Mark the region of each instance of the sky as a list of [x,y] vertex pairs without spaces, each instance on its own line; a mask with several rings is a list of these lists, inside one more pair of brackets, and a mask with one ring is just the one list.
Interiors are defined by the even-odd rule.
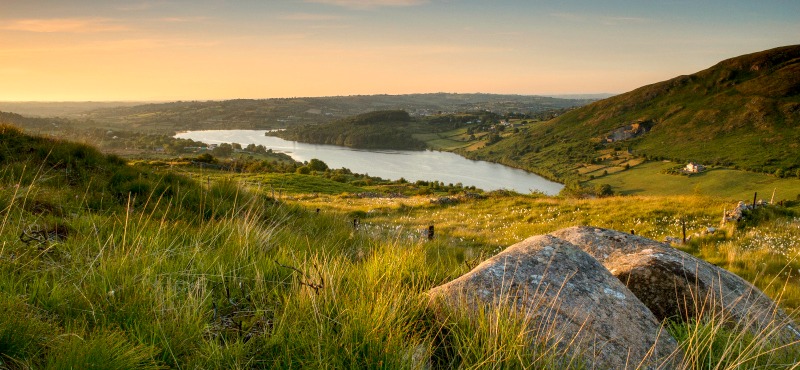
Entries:
[[727,58],[800,42],[800,0],[687,0],[540,1],[534,0],[231,0],[151,1],[83,0],[61,1],[37,0],[0,0],[0,101],[124,101],[205,100],[444,92],[524,94],[529,95],[619,93],[680,75],[695,73]]

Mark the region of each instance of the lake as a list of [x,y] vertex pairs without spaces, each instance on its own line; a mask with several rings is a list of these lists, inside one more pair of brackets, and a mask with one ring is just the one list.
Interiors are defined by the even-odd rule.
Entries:
[[302,143],[265,135],[265,130],[208,130],[178,133],[175,137],[195,140],[209,144],[230,143],[238,143],[244,146],[252,143],[262,145],[274,151],[286,153],[296,160],[305,161],[315,158],[322,160],[331,168],[347,168],[354,172],[394,180],[402,177],[412,182],[419,180],[432,181],[437,180],[446,184],[461,183],[465,186],[474,186],[486,190],[508,189],[524,194],[537,191],[550,195],[557,194],[564,186],[525,171],[490,162],[471,160],[449,152],[429,151],[365,150],[337,146]]

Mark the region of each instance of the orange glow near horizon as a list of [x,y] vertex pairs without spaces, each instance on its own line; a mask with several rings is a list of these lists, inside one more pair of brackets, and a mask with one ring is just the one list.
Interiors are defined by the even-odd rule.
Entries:
[[[757,31],[774,35],[771,39],[759,38],[759,34],[743,40],[724,27],[702,38],[690,39],[695,23],[681,29],[667,27],[671,14],[662,16],[655,10],[639,9],[637,14],[604,15],[590,9],[581,14],[568,9],[551,9],[525,17],[516,2],[496,7],[497,14],[481,12],[488,5],[466,0],[460,3],[414,0],[318,0],[290,4],[249,6],[204,1],[165,6],[142,3],[125,8],[101,7],[90,1],[78,1],[73,8],[52,9],[47,17],[36,17],[37,12],[48,13],[34,5],[20,6],[0,17],[0,101],[114,101],[195,100],[441,92],[535,94],[617,93],[705,68],[725,58],[787,44],[800,32],[800,25],[772,19]],[[86,17],[74,13],[91,9],[96,16]]]

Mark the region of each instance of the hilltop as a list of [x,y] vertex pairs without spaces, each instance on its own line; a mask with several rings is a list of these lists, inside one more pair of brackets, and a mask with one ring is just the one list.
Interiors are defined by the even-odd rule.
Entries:
[[461,153],[470,157],[494,161],[533,171],[554,179],[581,178],[578,170],[599,160],[608,149],[626,152],[635,157],[653,159],[670,159],[681,162],[694,161],[768,173],[791,173],[800,168],[800,54],[800,45],[782,47],[728,59],[700,72],[649,85],[575,109],[547,122],[530,127],[523,134],[510,136],[492,145]]

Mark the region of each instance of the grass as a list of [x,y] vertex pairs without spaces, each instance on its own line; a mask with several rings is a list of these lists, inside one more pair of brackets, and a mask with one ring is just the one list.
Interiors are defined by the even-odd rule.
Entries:
[[723,168],[713,168],[705,172],[688,176],[665,174],[661,171],[676,166],[674,162],[647,162],[633,167],[628,170],[597,178],[588,182],[588,184],[609,184],[618,193],[628,195],[646,194],[651,195],[669,195],[696,194],[752,201],[753,192],[758,192],[759,198],[769,201],[775,190],[775,200],[793,200],[800,196],[800,179],[794,178],[778,178],[768,175]]
[[[374,185],[361,187],[309,175],[230,174],[208,171],[190,176],[128,165],[84,147],[60,147],[60,142],[29,140],[32,151],[9,150],[7,137],[0,141],[4,164],[0,171],[0,312],[0,366],[8,368],[423,368],[430,364],[443,368],[561,368],[564,363],[545,348],[540,357],[529,351],[525,323],[508,312],[488,311],[479,318],[455,315],[443,321],[430,310],[425,291],[458,277],[496,251],[527,236],[581,223],[626,230],[659,239],[679,233],[681,217],[688,217],[690,234],[717,224],[720,210],[728,200],[698,196],[664,197],[617,197],[589,200],[549,198],[497,192],[462,198],[450,205],[431,204],[430,196],[398,198],[358,198],[346,191],[375,190]],[[789,308],[800,306],[800,292],[774,282],[795,282],[793,259],[797,257],[797,219],[790,213],[763,214],[741,229],[726,229],[724,235],[694,237],[686,249],[766,278],[751,280],[761,287],[770,280],[776,288],[767,292]],[[785,368],[787,349],[767,345],[744,351],[728,350],[750,342],[739,332],[707,329],[702,325],[679,325],[671,331],[687,333],[681,343],[698,349],[690,368],[709,368],[707,357],[726,368]],[[22,242],[20,232],[53,229],[55,224],[70,230],[65,237]],[[91,164],[93,170],[66,172],[60,163]],[[436,239],[423,241],[417,230],[435,224]],[[281,200],[273,199],[269,183],[283,185]],[[363,221],[356,230],[351,223],[354,215]],[[775,272],[782,263],[792,271]],[[759,261],[770,262],[760,270]]]

